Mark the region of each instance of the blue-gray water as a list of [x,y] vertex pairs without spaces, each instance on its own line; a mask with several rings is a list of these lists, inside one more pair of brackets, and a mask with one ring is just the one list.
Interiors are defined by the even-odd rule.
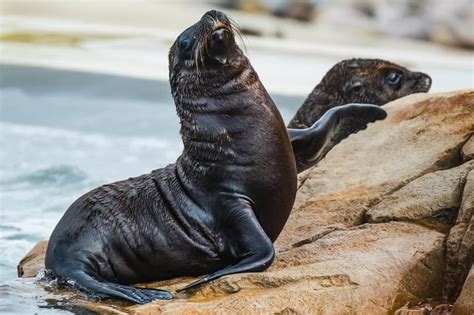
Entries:
[[[47,307],[50,293],[42,290],[33,280],[21,281],[16,280],[16,267],[20,259],[40,240],[47,239],[66,208],[80,195],[101,184],[142,174],[174,162],[182,149],[178,121],[170,94],[168,82],[42,68],[11,65],[0,65],[0,254],[0,313],[42,313],[49,314],[54,311]],[[304,99],[272,94],[286,122]],[[56,303],[54,313],[77,311],[73,309],[60,310]]]

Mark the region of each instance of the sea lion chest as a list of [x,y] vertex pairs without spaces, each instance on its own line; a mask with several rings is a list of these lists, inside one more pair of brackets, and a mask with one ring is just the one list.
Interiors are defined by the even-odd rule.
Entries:
[[[261,103],[247,105],[244,97],[239,102],[240,108],[235,107],[231,114],[227,112],[211,114],[194,115],[194,128],[198,129],[194,136],[185,143],[185,150],[179,162],[184,164],[183,168],[196,182],[195,187],[200,187],[203,192],[199,198],[210,200],[223,193],[236,198],[246,197],[251,201],[256,216],[263,229],[272,241],[276,240],[287,220],[294,202],[296,191],[296,172],[294,156],[283,121],[272,101],[268,96],[262,99]],[[215,216],[219,216],[220,209],[209,209]]]

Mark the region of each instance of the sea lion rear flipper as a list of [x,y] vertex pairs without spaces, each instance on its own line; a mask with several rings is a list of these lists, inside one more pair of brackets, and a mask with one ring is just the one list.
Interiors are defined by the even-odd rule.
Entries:
[[224,200],[222,227],[219,229],[223,231],[226,247],[225,251],[231,254],[235,262],[228,266],[194,282],[183,288],[176,290],[179,292],[198,286],[226,275],[248,272],[257,272],[262,271],[269,267],[273,260],[275,255],[273,244],[260,225],[249,202],[248,201],[239,199],[239,202],[235,202],[235,198]]
[[386,112],[379,106],[366,104],[349,104],[335,107],[326,112],[322,117],[309,128],[303,129],[288,129],[288,133],[296,160],[298,173],[303,171],[314,165],[318,162],[336,145],[351,134],[357,132],[366,128],[368,123],[383,119],[387,116]]
[[151,302],[153,300],[158,299],[167,300],[172,299],[171,293],[165,290],[137,288],[131,286],[127,286],[109,282],[104,282],[100,281],[83,271],[77,270],[66,276],[68,280],[73,280],[80,290],[85,291],[90,294],[103,298],[113,298],[124,299],[139,304],[143,304]]

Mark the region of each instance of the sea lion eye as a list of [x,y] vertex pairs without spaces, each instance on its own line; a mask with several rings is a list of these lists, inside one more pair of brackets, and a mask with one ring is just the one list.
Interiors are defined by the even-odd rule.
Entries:
[[392,85],[397,85],[400,81],[402,77],[402,74],[396,72],[392,72],[388,75],[387,79],[388,83]]
[[179,41],[178,46],[181,51],[186,51],[190,46],[191,41],[187,38],[184,38]]
[[362,89],[362,83],[360,82],[356,82],[354,83],[350,86],[349,91],[351,93],[359,93]]

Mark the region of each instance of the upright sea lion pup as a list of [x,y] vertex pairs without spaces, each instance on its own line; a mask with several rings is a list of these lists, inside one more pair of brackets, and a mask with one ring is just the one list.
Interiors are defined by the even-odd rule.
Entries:
[[318,85],[313,90],[287,126],[291,128],[306,128],[311,126],[329,109],[340,105],[352,103],[367,103],[381,106],[389,102],[410,94],[429,91],[431,84],[431,79],[427,74],[420,72],[413,72],[399,65],[381,59],[350,59],[339,62],[329,70]]
[[[229,274],[262,271],[272,263],[275,254],[273,245],[289,216],[296,194],[296,167],[292,144],[279,113],[248,60],[235,42],[233,28],[225,14],[210,10],[195,24],[182,33],[170,49],[169,60],[171,89],[181,123],[181,132],[184,148],[176,163],[140,176],[98,187],[82,196],[70,206],[52,233],[46,255],[46,268],[59,278],[75,284],[77,288],[100,297],[122,298],[137,303],[145,303],[155,299],[170,299],[172,294],[165,291],[133,287],[132,284],[184,276],[209,275],[181,289],[188,289]],[[350,133],[366,127],[367,123],[385,117],[385,112],[375,105],[350,105],[335,109],[314,129],[290,131],[297,149],[299,142],[315,146],[312,151],[305,147],[304,160],[319,159],[340,139],[347,137]],[[340,121],[350,121],[355,116],[371,117],[348,126],[341,129]],[[310,141],[315,134],[322,139]]]

